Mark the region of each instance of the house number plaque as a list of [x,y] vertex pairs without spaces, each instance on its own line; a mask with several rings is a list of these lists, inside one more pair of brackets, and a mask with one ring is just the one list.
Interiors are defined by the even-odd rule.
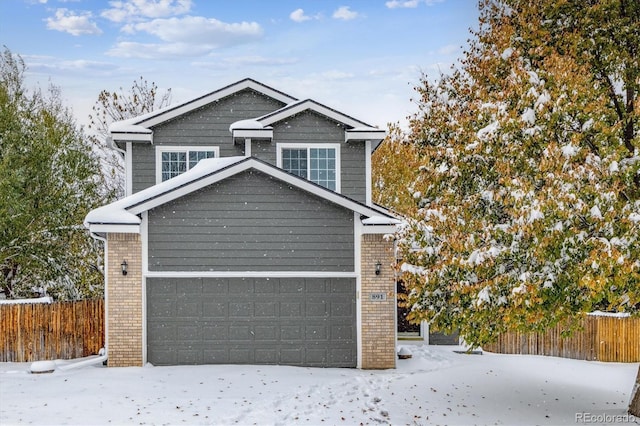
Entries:
[[370,296],[370,300],[373,301],[385,301],[387,300],[387,296],[386,293],[371,293]]

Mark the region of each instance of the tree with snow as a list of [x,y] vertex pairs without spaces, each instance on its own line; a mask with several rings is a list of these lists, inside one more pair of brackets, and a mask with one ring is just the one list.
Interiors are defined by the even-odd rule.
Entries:
[[89,138],[100,155],[103,169],[109,177],[106,188],[108,194],[120,199],[124,194],[124,167],[122,155],[107,145],[106,141],[109,125],[113,122],[131,118],[151,112],[169,105],[171,101],[171,88],[159,95],[157,85],[140,77],[139,79],[134,81],[128,93],[121,87],[116,91],[111,92],[106,90],[101,91],[89,117],[90,121],[89,128],[96,133]]
[[81,225],[87,212],[103,203],[99,190],[102,179],[98,163],[69,110],[62,105],[59,89],[52,86],[45,92],[39,90],[29,91],[24,86],[24,73],[26,68],[22,59],[5,48],[0,55],[0,291],[10,298],[32,297],[34,293],[45,293],[58,299],[76,299],[103,295],[103,278],[100,270],[101,250]]
[[413,159],[394,162],[414,167],[399,174],[406,180],[386,194],[386,182],[378,182],[378,200],[403,191],[399,199],[412,199],[413,203],[401,203],[397,209],[407,217],[406,226],[398,235],[403,261],[401,265],[413,321],[425,320],[441,331],[458,329],[471,346],[481,346],[508,330],[539,331],[561,323],[571,332],[585,313],[596,310],[637,314],[640,310],[640,66],[638,61],[640,41],[640,3],[629,0],[540,0],[482,0],[479,26],[459,67],[435,82],[424,76],[417,90],[419,112],[411,117],[409,133],[384,142],[392,146],[412,144]]

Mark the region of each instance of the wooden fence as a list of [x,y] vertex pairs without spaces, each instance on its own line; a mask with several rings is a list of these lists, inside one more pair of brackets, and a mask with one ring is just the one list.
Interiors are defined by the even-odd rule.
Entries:
[[560,325],[543,333],[505,333],[494,343],[483,347],[486,351],[509,354],[525,354],[555,356],[574,359],[610,362],[640,362],[640,317],[624,317],[589,315],[583,319],[582,328],[569,337],[562,337]]
[[48,304],[0,304],[0,362],[31,362],[40,360],[71,359],[97,354],[104,345],[104,301],[100,299],[68,302],[59,302]]

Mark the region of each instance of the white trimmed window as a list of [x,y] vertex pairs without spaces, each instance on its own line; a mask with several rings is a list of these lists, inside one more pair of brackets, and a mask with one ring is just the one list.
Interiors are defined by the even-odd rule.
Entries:
[[338,192],[340,191],[340,155],[339,144],[290,144],[282,143],[277,145],[277,166],[291,173],[309,180],[331,190]]
[[199,161],[203,159],[219,157],[219,148],[207,146],[178,147],[174,146],[158,146],[156,149],[156,182],[159,183],[181,174],[195,166]]

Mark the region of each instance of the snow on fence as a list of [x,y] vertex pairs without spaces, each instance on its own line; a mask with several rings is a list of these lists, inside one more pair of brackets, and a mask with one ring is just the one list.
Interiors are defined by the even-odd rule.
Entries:
[[101,299],[66,302],[23,304],[0,304],[0,362],[30,362],[42,360],[67,359],[77,358],[96,354],[104,345],[104,301]]
[[543,333],[522,333],[512,332],[503,334],[495,343],[483,347],[486,351],[507,354],[526,354],[554,356],[575,359],[608,362],[640,362],[640,317],[601,315],[588,315],[583,320],[582,327],[567,338],[561,335],[562,327],[558,326]]

